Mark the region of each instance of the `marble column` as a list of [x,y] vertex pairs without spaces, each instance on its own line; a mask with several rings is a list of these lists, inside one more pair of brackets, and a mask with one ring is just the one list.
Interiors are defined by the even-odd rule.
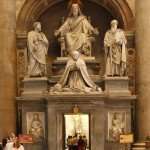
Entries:
[[137,126],[138,136],[139,140],[144,140],[145,137],[149,134],[150,134],[150,0],[143,0],[145,1],[140,0],[136,0],[136,40],[137,60],[137,70],[136,74],[137,78],[136,80],[137,82],[137,92],[138,96],[137,109]]
[[15,130],[15,121],[16,123],[15,114],[15,106],[16,86],[16,63],[15,36],[16,21],[15,14],[15,4],[16,6],[15,0],[0,0],[0,141],[2,137],[7,136],[9,132],[14,132]]

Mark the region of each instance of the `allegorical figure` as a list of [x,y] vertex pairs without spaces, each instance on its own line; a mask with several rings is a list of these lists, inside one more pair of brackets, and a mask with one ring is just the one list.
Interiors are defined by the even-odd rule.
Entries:
[[32,118],[30,129],[29,130],[29,134],[33,135],[33,137],[35,141],[39,141],[43,139],[44,137],[44,131],[42,121],[41,121],[38,113],[34,113],[33,116],[33,120]]
[[116,20],[112,20],[111,23],[111,29],[106,32],[104,40],[105,53],[106,59],[106,68],[105,75],[108,76],[124,76],[126,75],[127,63],[127,51],[126,46],[127,42],[124,31],[120,29],[118,29],[118,21]]
[[41,31],[41,24],[40,22],[36,22],[33,24],[34,30],[29,32],[28,35],[27,41],[28,49],[29,62],[28,65],[28,76],[31,77],[40,77],[45,76],[47,71],[46,70],[46,57],[48,50],[49,43],[44,33],[42,32]]
[[65,37],[65,43],[67,52],[70,53],[71,51],[75,51],[75,50],[80,52],[86,55],[88,55],[90,50],[91,44],[91,42],[93,34],[99,34],[98,30],[92,26],[85,16],[82,13],[79,4],[76,2],[75,2],[71,4],[71,9],[68,17],[61,27],[57,30],[56,29],[55,36],[62,35]]

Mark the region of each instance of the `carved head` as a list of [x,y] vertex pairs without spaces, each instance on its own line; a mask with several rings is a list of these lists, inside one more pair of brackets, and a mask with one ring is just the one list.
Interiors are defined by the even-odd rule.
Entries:
[[34,113],[33,116],[33,120],[39,120],[39,114],[38,113]]
[[73,5],[72,3],[72,12],[73,16],[78,16],[79,12],[79,5],[74,3]]
[[69,17],[74,16],[72,17],[76,17],[82,15],[81,8],[80,10],[80,5],[77,3],[73,3],[71,6],[71,11],[70,9]]
[[111,21],[111,28],[112,30],[116,30],[118,26],[118,21],[115,19]]
[[35,31],[41,32],[41,23],[39,22],[34,22],[33,24],[34,30],[37,30]]
[[79,56],[80,58],[80,53],[77,51],[73,51],[71,54],[71,55],[74,60],[78,60]]

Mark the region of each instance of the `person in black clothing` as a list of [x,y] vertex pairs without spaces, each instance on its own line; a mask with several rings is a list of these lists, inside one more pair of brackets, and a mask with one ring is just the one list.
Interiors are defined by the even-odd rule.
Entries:
[[0,150],[3,150],[2,147],[1,143],[0,146]]
[[0,150],[3,149],[1,150],[5,149],[7,142],[7,138],[3,138],[5,139],[2,139],[2,144],[0,148]]

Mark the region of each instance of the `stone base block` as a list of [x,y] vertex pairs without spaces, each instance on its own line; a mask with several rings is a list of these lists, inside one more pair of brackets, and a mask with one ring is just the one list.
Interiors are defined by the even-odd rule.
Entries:
[[105,91],[107,95],[114,96],[130,96],[131,94],[131,92],[129,90],[129,78],[127,77],[105,77]]
[[141,142],[137,143],[134,143],[132,146],[132,150],[146,150],[146,143],[144,141],[143,143]]
[[24,78],[23,82],[24,86],[24,88],[22,94],[23,95],[42,95],[48,91],[48,81],[47,77],[38,77],[36,78]]
[[[90,57],[92,56],[87,57],[83,56],[82,58],[86,61],[95,61],[95,57]],[[68,59],[68,57],[57,57],[56,61],[61,61],[66,62]]]

